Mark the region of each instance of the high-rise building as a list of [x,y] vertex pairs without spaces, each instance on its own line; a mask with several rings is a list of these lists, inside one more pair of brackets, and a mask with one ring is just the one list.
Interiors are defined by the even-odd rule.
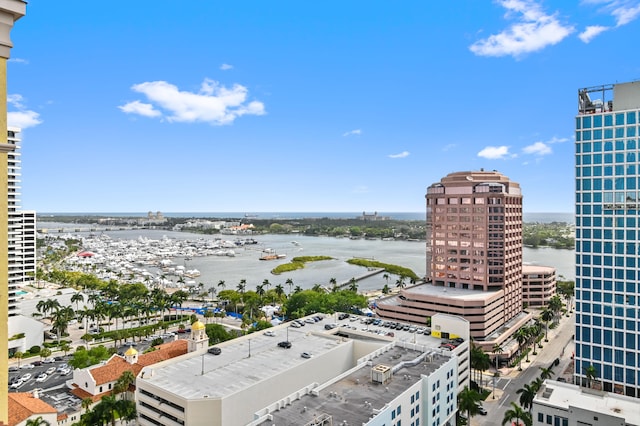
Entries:
[[20,204],[21,148],[20,129],[9,127],[8,132],[8,143],[14,146],[14,150],[8,153],[8,225],[9,229],[8,242],[8,317],[19,315],[18,302],[20,288],[27,284],[31,284],[35,281],[36,261],[36,215],[34,211],[23,211]]
[[640,104],[640,81],[579,89],[575,136],[576,160],[576,277],[575,374],[576,382],[586,383],[588,378],[596,377],[596,385],[607,391],[640,397],[640,231],[640,203],[638,198],[640,186],[639,140]]
[[[4,196],[0,196],[0,246],[0,337],[0,388],[0,425],[8,424],[8,343],[7,339],[8,327],[8,303],[9,295],[8,276],[8,201]],[[26,0],[3,0],[0,4],[0,100],[0,134],[4,138],[7,133],[7,60],[10,55],[10,51],[13,46],[10,35],[14,22],[26,14]],[[8,153],[13,150],[13,146],[2,140],[0,144],[0,188],[8,193],[7,177],[8,177],[7,162]]]
[[427,283],[402,289],[399,295],[380,299],[375,306],[377,314],[384,318],[424,324],[430,316],[439,313],[461,316],[470,322],[471,335],[476,343],[489,352],[496,344],[502,348],[501,356],[508,358],[518,349],[517,341],[511,337],[516,330],[531,320],[532,314],[523,310],[522,219],[522,196],[519,184],[497,172],[481,170],[451,173],[427,188],[426,200],[427,216]]

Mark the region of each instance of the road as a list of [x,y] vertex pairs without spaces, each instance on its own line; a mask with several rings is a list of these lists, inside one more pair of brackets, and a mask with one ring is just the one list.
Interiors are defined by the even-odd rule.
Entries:
[[[506,411],[511,408],[510,403],[515,402],[519,405],[519,396],[516,392],[526,384],[530,383],[540,376],[540,367],[548,368],[556,359],[560,359],[560,364],[553,368],[553,379],[561,376],[569,378],[564,372],[572,362],[574,326],[575,322],[574,313],[569,317],[562,317],[559,326],[548,332],[549,343],[542,340],[544,347],[538,350],[538,354],[529,356],[530,363],[522,362],[522,372],[516,368],[499,378],[496,384],[495,400],[491,394],[483,404],[487,412],[486,416],[476,416],[472,418],[471,426],[493,426],[501,423]],[[486,379],[491,380],[487,374]]]

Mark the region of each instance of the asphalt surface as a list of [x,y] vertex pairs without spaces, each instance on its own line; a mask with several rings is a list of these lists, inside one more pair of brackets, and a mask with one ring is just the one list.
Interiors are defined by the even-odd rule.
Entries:
[[[529,384],[540,376],[541,367],[548,368],[556,359],[560,359],[560,364],[553,368],[553,374],[551,378],[566,377],[569,381],[572,376],[567,372],[572,364],[573,344],[573,337],[575,330],[575,313],[569,317],[563,316],[558,327],[548,332],[549,343],[542,340],[543,348],[538,350],[538,355],[529,355],[530,363],[522,362],[522,371],[518,371],[517,367],[508,371],[501,369],[501,375],[496,382],[496,392],[488,397],[483,404],[487,412],[486,416],[478,415],[471,419],[471,426],[493,426],[501,423],[507,410],[511,409],[511,402],[519,403],[519,396],[516,392],[526,384]],[[485,374],[486,388],[492,389],[493,371],[489,374]]]

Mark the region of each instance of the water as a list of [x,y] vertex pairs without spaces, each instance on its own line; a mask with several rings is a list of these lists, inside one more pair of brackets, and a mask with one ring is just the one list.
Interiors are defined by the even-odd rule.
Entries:
[[[202,274],[192,280],[197,284],[203,283],[206,289],[213,287],[219,290],[218,281],[224,281],[226,289],[235,289],[241,280],[247,280],[246,289],[254,289],[266,279],[271,284],[271,288],[280,283],[287,292],[291,289],[284,283],[290,278],[294,282],[293,287],[299,286],[304,289],[312,288],[316,283],[331,288],[330,280],[334,277],[338,283],[343,283],[366,274],[366,268],[350,265],[344,261],[354,257],[361,257],[409,268],[422,278],[426,273],[426,243],[409,241],[353,240],[347,238],[317,237],[290,234],[253,236],[260,244],[249,245],[235,249],[236,257],[217,256],[195,257],[189,260],[178,258],[172,259],[176,265],[184,264],[186,269],[198,269]],[[556,267],[558,276],[562,275],[567,279],[574,279],[574,250],[561,250],[549,248],[525,248],[523,250],[524,263]],[[160,239],[164,236],[174,239],[214,239],[216,236],[157,230],[105,231],[112,239],[131,240],[141,236],[150,239]],[[273,275],[270,271],[279,264],[289,262],[294,256],[331,256],[334,260],[307,263],[304,269],[289,272],[279,275]],[[387,281],[381,273],[358,283],[359,291],[380,290],[384,285],[395,286],[397,277],[393,276]],[[272,248],[276,253],[286,255],[285,259],[269,261],[258,260],[264,248]],[[150,272],[161,274],[158,269],[147,267]]]
[[[350,219],[362,216],[362,212],[259,212],[255,213],[239,212],[163,212],[164,217],[212,218],[235,218],[254,217],[260,219],[292,219],[315,218]],[[524,222],[538,222],[542,223],[557,222],[561,222],[574,223],[574,213],[523,213]],[[130,213],[114,212],[109,213],[41,213],[38,217],[55,216],[84,216],[107,217],[147,217],[147,212]],[[425,220],[426,212],[378,212],[378,216],[388,217],[395,220]],[[370,215],[373,212],[365,212]]]

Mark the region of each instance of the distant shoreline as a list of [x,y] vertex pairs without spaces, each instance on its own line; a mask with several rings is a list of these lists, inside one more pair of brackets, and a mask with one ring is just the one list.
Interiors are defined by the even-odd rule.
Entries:
[[[354,219],[362,217],[362,212],[161,212],[166,218],[211,218],[228,219],[232,218],[241,219],[281,220],[326,218],[333,219]],[[38,218],[44,221],[48,218],[67,217],[140,218],[147,217],[149,212],[95,212],[83,213],[77,212],[59,213],[38,213]],[[559,222],[574,223],[574,213],[556,212],[538,212],[528,213],[524,212],[523,217],[523,222],[540,222],[544,223]],[[413,221],[426,220],[426,212],[376,212],[381,217],[387,217],[392,220]],[[374,212],[366,212],[367,216]]]

